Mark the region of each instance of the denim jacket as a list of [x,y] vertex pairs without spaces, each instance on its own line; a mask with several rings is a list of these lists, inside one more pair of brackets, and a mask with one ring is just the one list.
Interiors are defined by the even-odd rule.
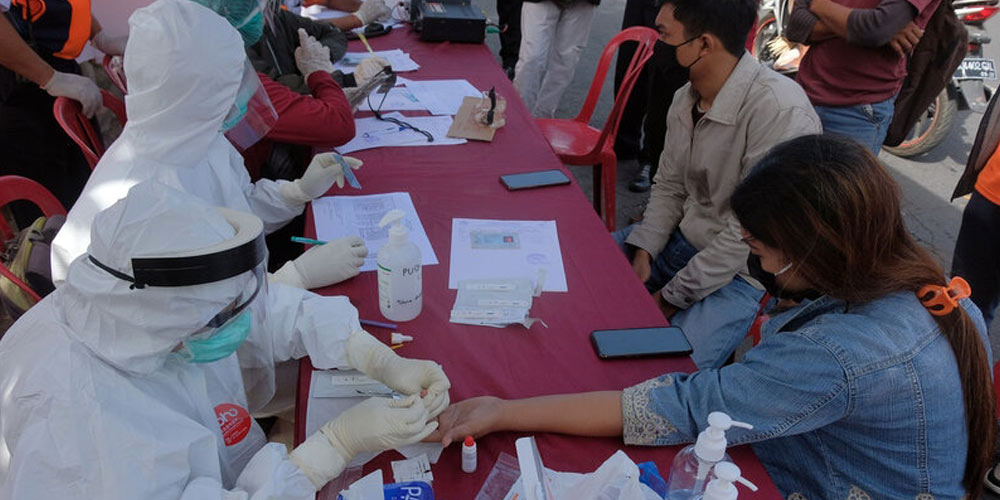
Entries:
[[[781,492],[790,500],[906,498],[910,499],[959,498],[966,494],[962,485],[967,445],[963,398],[957,365],[950,345],[913,293],[895,293],[868,303],[850,305],[826,296],[775,315],[762,327],[763,341],[747,353],[743,362],[716,370],[668,374],[626,389],[623,394],[623,433],[626,444],[667,445],[690,442],[707,426],[707,414],[717,410],[754,425],[754,430],[731,429],[727,434],[730,445],[750,443]],[[961,302],[975,322],[991,359],[981,314],[967,298]]]

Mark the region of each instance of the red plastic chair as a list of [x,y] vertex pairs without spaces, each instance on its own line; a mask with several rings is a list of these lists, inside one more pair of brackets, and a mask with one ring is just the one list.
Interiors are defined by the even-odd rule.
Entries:
[[[77,101],[64,97],[57,97],[53,106],[54,117],[69,137],[80,147],[91,169],[95,167],[106,149],[99,132],[95,130],[90,120],[83,115],[81,104]],[[114,95],[102,89],[103,104],[114,113],[123,126],[126,120],[124,103]]]
[[[572,119],[538,119],[537,123],[551,146],[563,163],[579,166],[593,165],[593,200],[595,209],[603,216],[608,230],[614,230],[616,225],[615,194],[617,160],[613,148],[623,110],[642,69],[652,54],[658,35],[655,30],[645,27],[631,27],[622,31],[609,41],[602,54],[584,104],[578,115]],[[638,46],[622,81],[609,117],[601,130],[589,126],[608,69],[619,46],[628,41],[637,42]]]
[[[34,203],[47,218],[56,215],[66,215],[67,211],[53,194],[39,183],[24,177],[13,175],[0,176],[0,207],[5,206],[12,202],[23,200]],[[29,295],[37,302],[42,298],[23,281],[11,272],[7,266],[0,262],[0,273]],[[4,218],[0,216],[0,253],[6,251],[5,242],[14,238],[16,233]]]
[[116,86],[123,95],[127,95],[127,83],[123,66],[123,60],[121,56],[115,56],[105,55],[103,62],[103,66],[112,83]]

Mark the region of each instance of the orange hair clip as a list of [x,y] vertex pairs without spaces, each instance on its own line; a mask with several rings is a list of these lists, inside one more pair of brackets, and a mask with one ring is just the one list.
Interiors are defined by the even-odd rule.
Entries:
[[951,313],[958,305],[958,300],[964,298],[970,297],[971,293],[971,288],[967,281],[957,276],[952,278],[947,287],[938,285],[926,285],[918,291],[917,295],[923,305],[932,315],[939,316],[943,316]]

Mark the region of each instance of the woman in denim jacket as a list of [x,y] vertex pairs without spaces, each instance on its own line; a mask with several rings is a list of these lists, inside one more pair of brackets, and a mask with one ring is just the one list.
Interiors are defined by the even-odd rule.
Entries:
[[718,410],[754,425],[754,430],[729,430],[730,444],[750,443],[784,496],[795,499],[943,498],[978,497],[993,448],[996,420],[990,373],[990,355],[980,312],[962,294],[960,278],[947,285],[941,266],[908,234],[900,213],[898,186],[870,152],[853,142],[824,136],[804,136],[779,145],[766,156],[730,198],[751,250],[750,263],[775,296],[784,298],[763,327],[763,340],[738,363],[716,370],[668,374],[626,389],[506,401],[491,397],[473,398],[451,406],[440,418],[440,437],[446,446],[458,437],[504,430],[557,432],[595,436],[623,436],[626,444],[669,445],[691,442],[707,425],[707,414]]

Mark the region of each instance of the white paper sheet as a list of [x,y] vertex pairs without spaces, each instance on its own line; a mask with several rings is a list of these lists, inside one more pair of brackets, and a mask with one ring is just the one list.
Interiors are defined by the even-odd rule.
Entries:
[[411,129],[389,122],[378,120],[374,117],[355,119],[356,135],[351,141],[337,148],[340,153],[345,154],[361,150],[382,147],[447,146],[467,143],[467,139],[447,137],[447,133],[453,121],[452,116],[437,116],[407,117],[397,112],[383,114],[384,117],[395,118],[404,121],[429,133],[434,137],[434,141],[428,142],[427,137]]
[[378,223],[388,210],[399,209],[406,214],[402,223],[409,230],[408,239],[420,248],[423,266],[438,264],[436,255],[427,237],[408,193],[398,192],[370,195],[325,197],[313,200],[312,204],[317,236],[319,240],[329,241],[348,236],[359,236],[364,240],[369,252],[361,271],[372,271],[376,269],[376,259],[378,250],[388,241],[388,227],[379,228]]
[[427,455],[419,455],[417,457],[391,462],[391,466],[393,473],[394,483],[400,483],[414,481],[422,481],[429,484],[433,482],[433,476]]
[[413,96],[418,100],[434,115],[453,115],[457,114],[465,96],[476,97],[481,97],[482,93],[464,79],[442,80],[409,81],[406,86]]
[[548,292],[567,292],[568,290],[555,221],[522,221],[467,219],[454,218],[452,227],[451,258],[449,273],[449,288],[457,290],[460,279],[526,278],[537,284],[538,270],[545,269],[545,281],[542,290]]
[[[325,424],[349,408],[365,400],[371,396],[348,397],[344,398],[320,396],[316,393],[324,393],[324,383],[314,383],[324,377],[332,377],[336,371],[314,370],[311,377],[314,382],[310,384],[309,395],[305,425],[306,437],[316,432]],[[405,457],[410,458],[426,455],[432,464],[437,463],[443,450],[443,448],[439,442],[417,443],[396,449]],[[350,467],[363,465],[379,454],[375,452],[362,452],[353,457],[348,465]]]
[[[375,56],[384,58],[391,66],[395,73],[403,72],[414,71],[420,68],[418,64],[410,58],[409,54],[399,49],[394,49],[385,51],[374,51]],[[334,64],[334,68],[343,72],[348,73],[353,72],[356,66],[364,59],[373,55],[367,52],[347,52],[342,59]]]
[[[408,88],[397,87],[392,88],[386,93],[379,93],[377,89],[370,94],[369,101],[374,108],[383,111],[415,111],[428,110],[428,107],[421,102]],[[361,104],[361,111],[367,110],[367,102]]]

